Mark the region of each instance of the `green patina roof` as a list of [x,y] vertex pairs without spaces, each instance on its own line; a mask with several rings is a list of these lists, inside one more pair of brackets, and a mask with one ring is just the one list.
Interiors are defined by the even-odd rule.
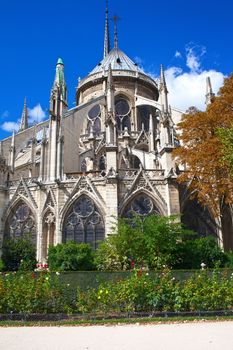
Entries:
[[63,99],[66,100],[66,86],[64,74],[64,66],[63,62],[61,58],[58,58],[56,69],[54,84],[59,86],[61,90]]
[[60,58],[58,58],[57,64],[61,64],[64,65],[62,59]]

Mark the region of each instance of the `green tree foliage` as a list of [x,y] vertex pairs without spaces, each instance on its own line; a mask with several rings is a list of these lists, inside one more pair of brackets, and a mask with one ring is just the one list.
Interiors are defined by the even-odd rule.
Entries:
[[36,250],[35,246],[31,243],[30,235],[24,235],[23,237],[17,238],[7,238],[4,240],[2,256],[2,261],[4,268],[4,270],[9,271],[15,271],[22,270],[20,271],[34,270],[36,266],[37,261],[36,260]]
[[221,266],[221,267],[225,266],[229,260],[226,255],[218,245],[214,237],[208,236],[210,237],[197,238],[193,239],[183,240],[180,244],[176,245],[173,257],[174,261],[173,267],[179,269],[196,269],[200,268],[201,264],[204,263],[207,267],[212,268],[216,266]]
[[227,262],[227,258],[213,237],[198,238],[194,232],[185,229],[181,223],[177,221],[177,217],[164,217],[153,215],[145,217],[142,222],[141,217],[135,217],[130,221],[127,219],[120,219],[116,233],[108,237],[104,242],[99,245],[95,255],[95,263],[98,270],[128,270],[134,268],[146,267],[150,269],[160,269],[166,266],[178,269],[199,269],[202,262],[209,267],[214,267],[215,265],[222,266]]
[[48,265],[51,270],[64,271],[86,271],[94,269],[94,264],[93,253],[91,248],[89,244],[82,243],[80,244],[72,241],[65,244],[59,244],[55,246],[50,246],[48,253]]

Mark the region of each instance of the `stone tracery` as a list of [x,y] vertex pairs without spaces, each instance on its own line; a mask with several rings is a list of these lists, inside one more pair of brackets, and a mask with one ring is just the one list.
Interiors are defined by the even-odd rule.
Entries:
[[29,234],[31,235],[31,239],[34,244],[36,244],[36,225],[34,216],[29,206],[22,201],[20,201],[18,205],[14,208],[13,209],[10,214],[7,221],[5,235],[14,238],[19,238],[25,235],[25,234]]
[[139,215],[139,216],[143,217],[154,214],[160,215],[160,213],[158,209],[155,205],[151,198],[145,195],[145,194],[141,194],[133,198],[127,206],[123,213],[123,216],[129,218],[135,215]]
[[63,228],[63,242],[74,241],[78,243],[88,243],[94,248],[96,248],[99,241],[103,240],[105,235],[104,225],[102,216],[99,211],[93,200],[85,195],[80,196],[71,207],[65,220]]

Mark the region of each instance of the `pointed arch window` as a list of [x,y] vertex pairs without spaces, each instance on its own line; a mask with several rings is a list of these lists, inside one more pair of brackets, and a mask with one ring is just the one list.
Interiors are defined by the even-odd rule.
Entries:
[[35,244],[36,246],[36,225],[34,216],[31,210],[28,205],[23,202],[20,202],[11,212],[8,218],[5,229],[5,237],[18,238],[22,237],[26,234],[30,234],[30,237],[34,245]]
[[130,108],[129,104],[127,100],[123,98],[121,98],[117,100],[115,106],[116,118],[118,131],[122,132],[123,131],[127,128],[128,131],[131,131]]
[[134,215],[138,215],[142,217],[142,218],[149,215],[160,215],[160,213],[158,209],[155,205],[152,199],[148,196],[144,194],[141,194],[132,199],[132,200],[127,206],[123,214],[123,217],[127,217],[130,218],[134,216]]
[[101,112],[100,105],[97,104],[93,106],[88,113],[88,133],[90,134],[92,131],[94,136],[99,136],[101,132]]
[[74,241],[78,243],[89,243],[93,248],[93,249],[97,248],[98,242],[103,240],[105,236],[105,232],[103,218],[93,200],[85,195],[80,196],[71,207],[65,219],[63,230],[63,242]]

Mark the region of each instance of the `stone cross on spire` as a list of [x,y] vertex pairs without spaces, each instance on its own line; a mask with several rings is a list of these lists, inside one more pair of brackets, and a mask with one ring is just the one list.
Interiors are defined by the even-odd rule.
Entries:
[[107,56],[110,51],[110,42],[109,29],[108,12],[109,14],[108,7],[108,0],[106,0],[105,22],[105,27],[104,44],[104,59]]

